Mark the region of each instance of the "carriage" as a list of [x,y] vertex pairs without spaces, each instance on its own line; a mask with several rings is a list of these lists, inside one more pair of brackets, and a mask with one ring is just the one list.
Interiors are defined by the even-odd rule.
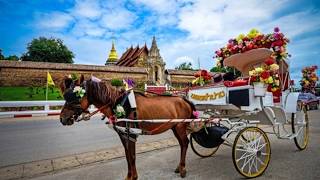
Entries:
[[[128,167],[127,179],[138,179],[135,163],[135,145],[138,135],[152,135],[159,134],[171,128],[178,141],[181,149],[179,165],[175,171],[182,177],[186,177],[185,159],[189,141],[187,131],[191,132],[189,137],[192,150],[200,157],[208,157],[213,155],[222,144],[232,147],[232,160],[237,171],[245,177],[250,178],[256,177],[264,173],[268,166],[271,156],[271,145],[267,134],[274,134],[278,139],[293,140],[299,150],[303,150],[307,147],[309,135],[309,125],[308,116],[305,105],[298,100],[299,93],[292,92],[288,65],[284,57],[272,67],[272,63],[267,67],[270,72],[275,73],[277,78],[265,81],[266,72],[263,77],[260,69],[261,75],[258,79],[251,75],[249,70],[255,68],[256,71],[274,53],[270,48],[277,49],[277,54],[286,56],[284,45],[288,42],[282,33],[278,33],[279,29],[275,28],[275,33],[264,36],[257,34],[256,30],[250,31],[249,36],[254,35],[254,40],[261,47],[255,48],[248,42],[248,46],[241,48],[251,48],[243,51],[230,46],[230,52],[234,51],[233,55],[229,55],[222,61],[225,66],[232,67],[240,71],[242,75],[240,79],[225,81],[217,82],[210,85],[194,87],[186,91],[176,92],[178,96],[159,96],[151,97],[141,93],[136,93],[132,90],[124,91],[113,88],[107,83],[98,81],[94,78],[85,81],[83,75],[77,80],[66,77],[61,87],[66,103],[61,111],[60,120],[63,125],[72,125],[75,121],[86,120],[99,111],[103,113],[108,119],[108,124],[116,131],[120,138],[125,150]],[[262,81],[267,84],[275,80],[279,81],[275,92],[272,85],[270,90],[258,83],[254,84],[255,80]],[[90,105],[95,105],[97,110],[89,114],[88,109]],[[82,118],[79,118],[82,113]]]
[[[309,126],[308,115],[305,106],[298,101],[299,92],[291,92],[288,65],[285,61],[281,61],[279,71],[281,75],[281,94],[280,101],[275,103],[272,92],[261,91],[261,88],[250,85],[249,81],[243,81],[239,84],[234,86],[226,85],[226,83],[219,83],[191,88],[186,93],[187,99],[191,101],[195,106],[199,114],[198,119],[163,119],[141,120],[120,119],[116,120],[119,122],[123,121],[127,123],[139,121],[145,123],[168,123],[187,122],[194,126],[201,127],[190,135],[190,144],[194,153],[203,158],[212,156],[218,149],[221,144],[232,147],[232,157],[233,163],[237,171],[246,178],[251,178],[259,176],[267,169],[271,156],[271,145],[267,134],[274,134],[278,139],[293,140],[299,150],[303,150],[307,147],[309,134]],[[233,55],[224,60],[227,66],[236,68],[241,72],[243,77],[247,76],[250,69],[260,65],[273,53],[267,48],[258,48],[239,54]]]
[[[190,134],[190,141],[192,150],[200,157],[208,157],[214,154],[222,143],[228,146],[232,147],[232,155],[233,163],[237,171],[242,175],[248,178],[256,177],[264,173],[268,166],[271,156],[271,147],[267,134],[273,134],[280,139],[293,140],[299,150],[304,150],[308,143],[309,124],[308,117],[304,104],[299,103],[298,98],[299,93],[295,92],[290,92],[290,84],[288,66],[285,61],[281,61],[279,70],[282,75],[281,82],[282,95],[279,102],[274,103],[272,92],[264,92],[260,93],[260,89],[249,84],[242,84],[238,86],[231,87],[227,87],[222,84],[191,89],[188,93],[188,98],[195,104],[197,109],[201,112],[200,118],[212,122],[206,124],[206,128]],[[248,75],[249,70],[260,64],[273,53],[268,49],[261,48],[248,51],[244,53],[231,56],[223,61],[227,66],[237,68],[244,76]],[[271,129],[271,131],[264,131],[263,129]]]

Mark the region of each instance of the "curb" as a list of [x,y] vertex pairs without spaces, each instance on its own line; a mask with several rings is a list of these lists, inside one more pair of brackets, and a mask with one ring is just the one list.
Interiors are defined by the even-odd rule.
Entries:
[[[55,158],[30,162],[14,165],[4,167],[0,167],[0,180],[10,180],[24,178],[29,178],[49,173],[53,173],[72,168],[79,167],[90,164],[98,162],[105,162],[113,159],[125,157],[124,149],[121,145],[117,147],[111,148],[94,151],[62,157]],[[147,143],[137,144],[136,147],[136,154],[139,154],[156,150],[177,146],[179,144],[175,138],[170,138],[162,140]]]
[[0,119],[9,118],[23,118],[30,117],[49,116],[56,116],[61,114],[59,113],[44,113],[42,114],[12,114],[0,115]]

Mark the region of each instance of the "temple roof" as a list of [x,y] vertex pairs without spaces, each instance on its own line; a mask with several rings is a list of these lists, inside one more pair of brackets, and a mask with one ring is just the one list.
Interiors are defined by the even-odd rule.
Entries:
[[147,47],[146,44],[141,48],[138,47],[140,46],[136,46],[134,49],[132,46],[125,51],[120,58],[116,64],[116,65],[121,66],[125,66],[130,67],[134,66],[137,62],[139,58],[139,56],[145,51],[147,55],[148,53],[149,52]]
[[153,36],[152,43],[151,47],[149,51],[149,56],[160,57],[161,57],[160,54],[156,41],[155,36]]
[[118,60],[118,56],[115,48],[114,41],[112,41],[112,47],[110,51],[109,56],[107,60],[107,63],[114,63]]

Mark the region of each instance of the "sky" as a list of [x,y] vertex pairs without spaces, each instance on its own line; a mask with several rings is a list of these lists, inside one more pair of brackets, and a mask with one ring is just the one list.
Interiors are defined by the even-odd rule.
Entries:
[[264,34],[273,32],[274,27],[278,27],[290,40],[287,51],[292,55],[289,60],[291,77],[297,81],[301,80],[301,69],[306,66],[316,65],[320,66],[320,0],[230,0],[226,1],[214,0],[0,0],[0,48],[6,56],[13,55],[21,56],[26,50],[27,44],[33,39],[41,36],[48,37],[60,38],[75,55],[74,62],[78,64],[85,64],[104,65],[110,51],[112,39],[115,39],[116,48],[119,57],[129,47],[138,45],[143,46],[145,42],[150,48],[153,35],[156,37],[157,43],[167,68],[173,68],[183,62],[191,62],[195,68],[210,69],[215,65],[214,52],[226,44],[229,39],[235,37],[241,33],[246,33],[254,27]]

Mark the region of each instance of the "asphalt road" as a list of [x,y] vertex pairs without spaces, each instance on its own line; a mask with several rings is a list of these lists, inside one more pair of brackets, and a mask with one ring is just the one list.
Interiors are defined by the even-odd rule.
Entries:
[[[298,179],[296,180],[304,179],[308,180],[315,179],[320,179],[320,111],[314,111],[310,113],[310,133],[309,144],[306,150],[302,151],[298,151],[293,141],[283,140],[276,139],[274,135],[268,135],[271,142],[272,155],[270,163],[265,173],[256,179]],[[243,179],[243,177],[236,171],[232,162],[231,147],[222,146],[214,156],[205,159],[197,157],[189,147],[187,155],[187,175],[186,180],[231,179]],[[137,168],[140,179],[147,180],[154,179],[158,180],[177,179],[181,179],[178,175],[173,172],[179,160],[179,147],[177,146],[170,148],[137,155]],[[125,158],[119,158],[111,161],[93,164],[73,169],[55,173],[35,178],[37,180],[58,180],[62,179],[75,180],[86,180],[91,179],[104,180],[124,179],[127,171],[127,167]]]
[[[120,139],[116,133],[105,125],[105,121],[100,120],[101,115],[98,115],[93,117],[90,121],[76,123],[72,126],[63,126],[59,121],[58,116],[25,118],[9,119],[0,119],[0,167],[39,160],[48,159],[92,151],[119,146],[121,145]],[[138,142],[148,142],[174,136],[172,132],[169,131],[165,133],[157,136],[147,136],[139,137]]]

